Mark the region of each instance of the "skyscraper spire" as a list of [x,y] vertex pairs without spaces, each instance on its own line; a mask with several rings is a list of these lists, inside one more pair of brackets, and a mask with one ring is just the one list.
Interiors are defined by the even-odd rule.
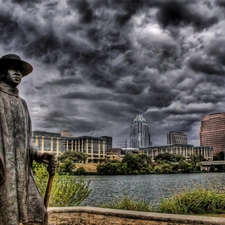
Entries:
[[133,121],[131,125],[130,140],[130,147],[136,148],[145,147],[151,146],[151,144],[149,128],[148,124],[144,117],[140,114],[137,114]]

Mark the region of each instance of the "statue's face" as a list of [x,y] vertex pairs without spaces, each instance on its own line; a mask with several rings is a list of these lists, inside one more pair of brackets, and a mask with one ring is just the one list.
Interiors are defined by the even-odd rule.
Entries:
[[22,74],[20,69],[16,68],[9,68],[4,75],[2,81],[6,83],[7,84],[11,85],[11,86],[15,87],[21,82],[22,78]]

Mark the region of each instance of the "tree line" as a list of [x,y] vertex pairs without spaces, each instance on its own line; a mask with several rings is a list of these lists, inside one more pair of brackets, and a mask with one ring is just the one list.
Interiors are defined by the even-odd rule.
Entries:
[[97,167],[97,172],[100,174],[113,175],[122,174],[120,175],[139,174],[163,173],[173,173],[182,172],[187,173],[200,171],[201,166],[200,162],[205,159],[200,155],[191,155],[189,160],[186,161],[184,157],[180,155],[175,155],[168,153],[163,153],[155,157],[155,161],[152,162],[151,158],[146,155],[133,154],[129,154],[125,155],[121,162],[115,160],[109,161],[103,164],[99,164]]

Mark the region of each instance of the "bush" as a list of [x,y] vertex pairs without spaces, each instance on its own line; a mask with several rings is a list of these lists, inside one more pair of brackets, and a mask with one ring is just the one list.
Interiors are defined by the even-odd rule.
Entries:
[[172,171],[172,165],[168,163],[165,163],[161,165],[162,173],[171,173]]
[[86,171],[84,167],[81,167],[79,168],[75,171],[77,175],[85,175],[86,173]]
[[108,203],[104,204],[99,207],[110,208],[119,209],[128,210],[141,211],[145,211],[149,212],[153,210],[152,209],[150,205],[143,200],[141,200],[138,198],[130,198],[130,197],[126,195],[121,199],[114,201],[116,202]]
[[224,213],[225,209],[225,193],[219,192],[214,189],[208,189],[200,186],[193,190],[183,190],[174,194],[171,198],[166,199],[162,199],[162,200],[159,205],[157,211],[160,212],[164,213],[183,214],[211,214]]
[[[62,176],[56,174],[54,178],[49,205],[50,206],[55,206],[59,207],[68,206],[76,206],[80,205],[83,201],[85,199],[89,196],[90,192],[89,188],[90,180],[87,184],[83,179],[72,176],[68,176],[70,175]],[[47,168],[43,164],[39,164],[34,167],[35,180],[43,198],[44,198],[45,192],[47,186],[48,176]]]
[[156,173],[162,173],[162,169],[161,166],[155,166],[153,172]]

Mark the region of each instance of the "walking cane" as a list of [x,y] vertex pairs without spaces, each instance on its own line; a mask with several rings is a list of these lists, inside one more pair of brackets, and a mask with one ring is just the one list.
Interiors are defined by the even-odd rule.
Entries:
[[51,191],[54,177],[55,173],[55,167],[52,167],[49,163],[47,168],[49,175],[49,177],[48,182],[45,194],[44,200],[44,204],[47,210],[47,208],[49,203]]

